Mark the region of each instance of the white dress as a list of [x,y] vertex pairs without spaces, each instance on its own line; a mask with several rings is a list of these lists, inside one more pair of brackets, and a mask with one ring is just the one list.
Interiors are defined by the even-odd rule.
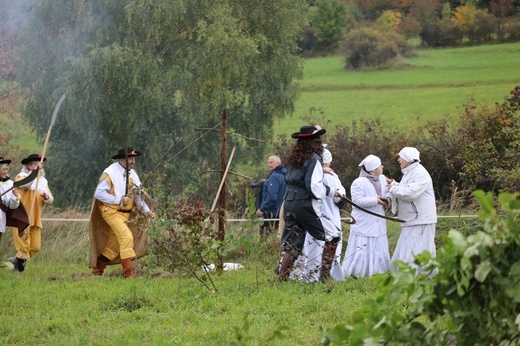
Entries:
[[[402,170],[404,175],[400,182],[394,184],[390,191],[397,200],[399,211],[399,217],[407,222],[402,224],[402,230],[392,257],[392,264],[396,261],[403,261],[416,269],[416,273],[422,273],[423,269],[414,264],[414,257],[419,254],[425,251],[429,251],[432,257],[436,256],[435,236],[437,219],[436,206],[432,180],[426,169],[419,162],[415,162]],[[430,275],[435,275],[438,271],[436,268]]]
[[[391,268],[390,258],[387,234],[387,224],[385,219],[364,212],[353,206],[352,215],[357,222],[351,225],[347,248],[343,259],[342,266],[344,277],[369,277],[381,273],[388,272]],[[378,195],[374,186],[366,177],[361,176],[354,180],[351,186],[351,191],[352,201],[357,204],[366,209],[384,216],[384,207],[378,204]],[[387,189],[387,184],[384,175],[379,175],[379,181],[381,188],[381,195],[386,198],[391,196]]]

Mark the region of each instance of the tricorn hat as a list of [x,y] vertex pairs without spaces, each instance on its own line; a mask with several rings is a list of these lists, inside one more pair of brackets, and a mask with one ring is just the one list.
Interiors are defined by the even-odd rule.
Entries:
[[0,157],[0,164],[10,164],[11,162],[11,160],[5,159],[2,157]]
[[[131,148],[127,148],[126,151],[128,153],[128,157],[134,157],[142,155],[140,151],[135,151],[130,147]],[[112,159],[120,159],[125,158],[125,150],[124,148],[119,150],[117,155],[112,156]]]
[[[29,156],[23,159],[22,159],[21,163],[24,165],[25,165],[31,162],[37,161],[41,161],[42,155],[43,154],[30,154]],[[46,156],[43,160],[44,163],[47,159]]]
[[290,136],[295,139],[310,139],[318,137],[326,133],[326,130],[321,128],[319,125],[315,125],[317,126],[302,126],[299,132],[294,133]]

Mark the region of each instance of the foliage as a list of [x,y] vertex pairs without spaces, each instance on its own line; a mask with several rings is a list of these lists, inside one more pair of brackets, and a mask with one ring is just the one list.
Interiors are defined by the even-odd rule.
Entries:
[[359,28],[351,31],[347,34],[343,43],[346,57],[346,69],[353,69],[378,68],[388,67],[391,62],[402,55],[408,55],[411,49],[402,35],[397,34],[393,31],[382,32],[368,28]]
[[[59,96],[67,91],[67,98],[58,116],[51,140],[52,145],[49,156],[54,164],[48,166],[48,173],[63,184],[55,197],[59,206],[88,201],[101,169],[109,163],[111,154],[126,144],[144,152],[139,168],[143,171],[155,170],[147,182],[153,186],[158,175],[170,183],[172,193],[179,193],[184,189],[204,195],[214,184],[213,176],[201,174],[219,165],[219,140],[217,131],[194,132],[194,127],[218,128],[223,110],[228,114],[228,131],[267,140],[271,135],[273,120],[291,112],[297,93],[296,84],[302,73],[296,38],[305,21],[306,1],[222,0],[210,3],[179,0],[158,2],[107,0],[95,2],[52,0],[47,2],[27,1],[28,16],[25,21],[19,78],[19,83],[28,93],[23,115],[33,123],[41,140],[49,125],[49,115]],[[238,146],[236,159],[249,164],[262,157],[261,143],[230,136],[228,146]],[[87,159],[70,163],[70,157]]]
[[[500,194],[499,199],[502,211],[495,209],[492,194],[486,194],[477,190],[475,194],[481,205],[479,216],[485,223],[484,230],[465,236],[455,229],[451,231],[438,255],[439,274],[431,279],[422,274],[416,276],[408,265],[401,264],[398,271],[380,280],[380,291],[375,299],[368,299],[359,310],[354,313],[351,324],[339,325],[324,332],[322,345],[350,343],[351,344],[396,345],[406,344],[429,345],[453,344],[490,345],[517,345],[520,337],[519,315],[520,301],[520,225],[520,203],[519,194]],[[416,263],[426,263],[428,259],[427,253],[416,257]],[[390,307],[401,306],[402,310],[396,311]],[[404,286],[402,290],[396,290],[400,285]]]
[[511,96],[506,98],[504,102],[493,107],[478,107],[471,102],[467,104],[461,116],[460,128],[454,133],[452,138],[458,137],[458,150],[452,162],[462,162],[459,175],[461,186],[466,189],[481,189],[494,192],[512,192],[520,190],[520,119],[519,115],[520,107],[520,85],[510,92]]
[[340,40],[344,33],[346,28],[346,16],[347,12],[346,9],[339,0],[320,0],[316,2],[317,9],[313,13],[310,19],[312,26],[315,28],[318,41],[322,42],[329,46],[334,45]]
[[393,31],[397,31],[397,29],[401,23],[402,17],[401,13],[396,11],[391,10],[387,10],[382,13],[377,19],[375,23],[375,29],[381,32]]
[[251,249],[251,238],[242,234],[221,233],[217,213],[208,214],[200,200],[194,199],[183,201],[178,198],[165,197],[156,207],[157,219],[151,226],[151,245],[154,265],[172,273],[180,273],[195,278],[208,288],[218,291],[210,274],[215,271],[222,272],[224,260],[229,254],[238,248],[245,249]]
[[424,26],[420,34],[420,36],[424,44],[431,47],[437,47],[456,46],[461,44],[464,35],[461,29],[455,25],[452,21],[440,20],[435,20],[430,25]]

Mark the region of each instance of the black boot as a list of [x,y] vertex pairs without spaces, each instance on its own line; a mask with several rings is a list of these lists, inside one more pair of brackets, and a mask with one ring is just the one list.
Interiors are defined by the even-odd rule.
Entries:
[[27,259],[21,259],[17,257],[16,260],[16,265],[15,267],[19,272],[23,272],[25,270],[26,260]]
[[322,255],[321,271],[320,280],[322,282],[327,280],[330,279],[331,275],[331,271],[332,263],[334,259],[336,251],[337,245],[337,243],[326,241],[325,244]]

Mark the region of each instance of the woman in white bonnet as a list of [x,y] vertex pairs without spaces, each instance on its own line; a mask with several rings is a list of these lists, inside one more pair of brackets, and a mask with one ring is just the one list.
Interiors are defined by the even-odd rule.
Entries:
[[[405,147],[400,151],[398,160],[403,176],[400,182],[395,181],[387,178],[387,181],[389,190],[396,200],[399,209],[398,214],[399,218],[406,222],[401,224],[402,230],[392,257],[392,264],[396,261],[402,261],[411,265],[416,268],[418,274],[424,268],[418,268],[414,263],[415,256],[427,251],[431,254],[432,258],[436,256],[436,251],[434,239],[435,235],[437,218],[435,198],[431,176],[425,168],[420,162],[420,153],[415,147]],[[430,275],[437,274],[435,269]]]
[[[387,220],[364,212],[353,206],[352,215],[357,223],[351,225],[348,243],[342,265],[344,276],[369,277],[375,274],[387,272],[391,269],[387,233]],[[387,182],[383,172],[383,166],[379,157],[369,154],[360,164],[361,168],[359,177],[354,180],[351,186],[351,193],[352,201],[362,207],[384,216],[386,206],[391,206],[391,195],[387,188]]]

